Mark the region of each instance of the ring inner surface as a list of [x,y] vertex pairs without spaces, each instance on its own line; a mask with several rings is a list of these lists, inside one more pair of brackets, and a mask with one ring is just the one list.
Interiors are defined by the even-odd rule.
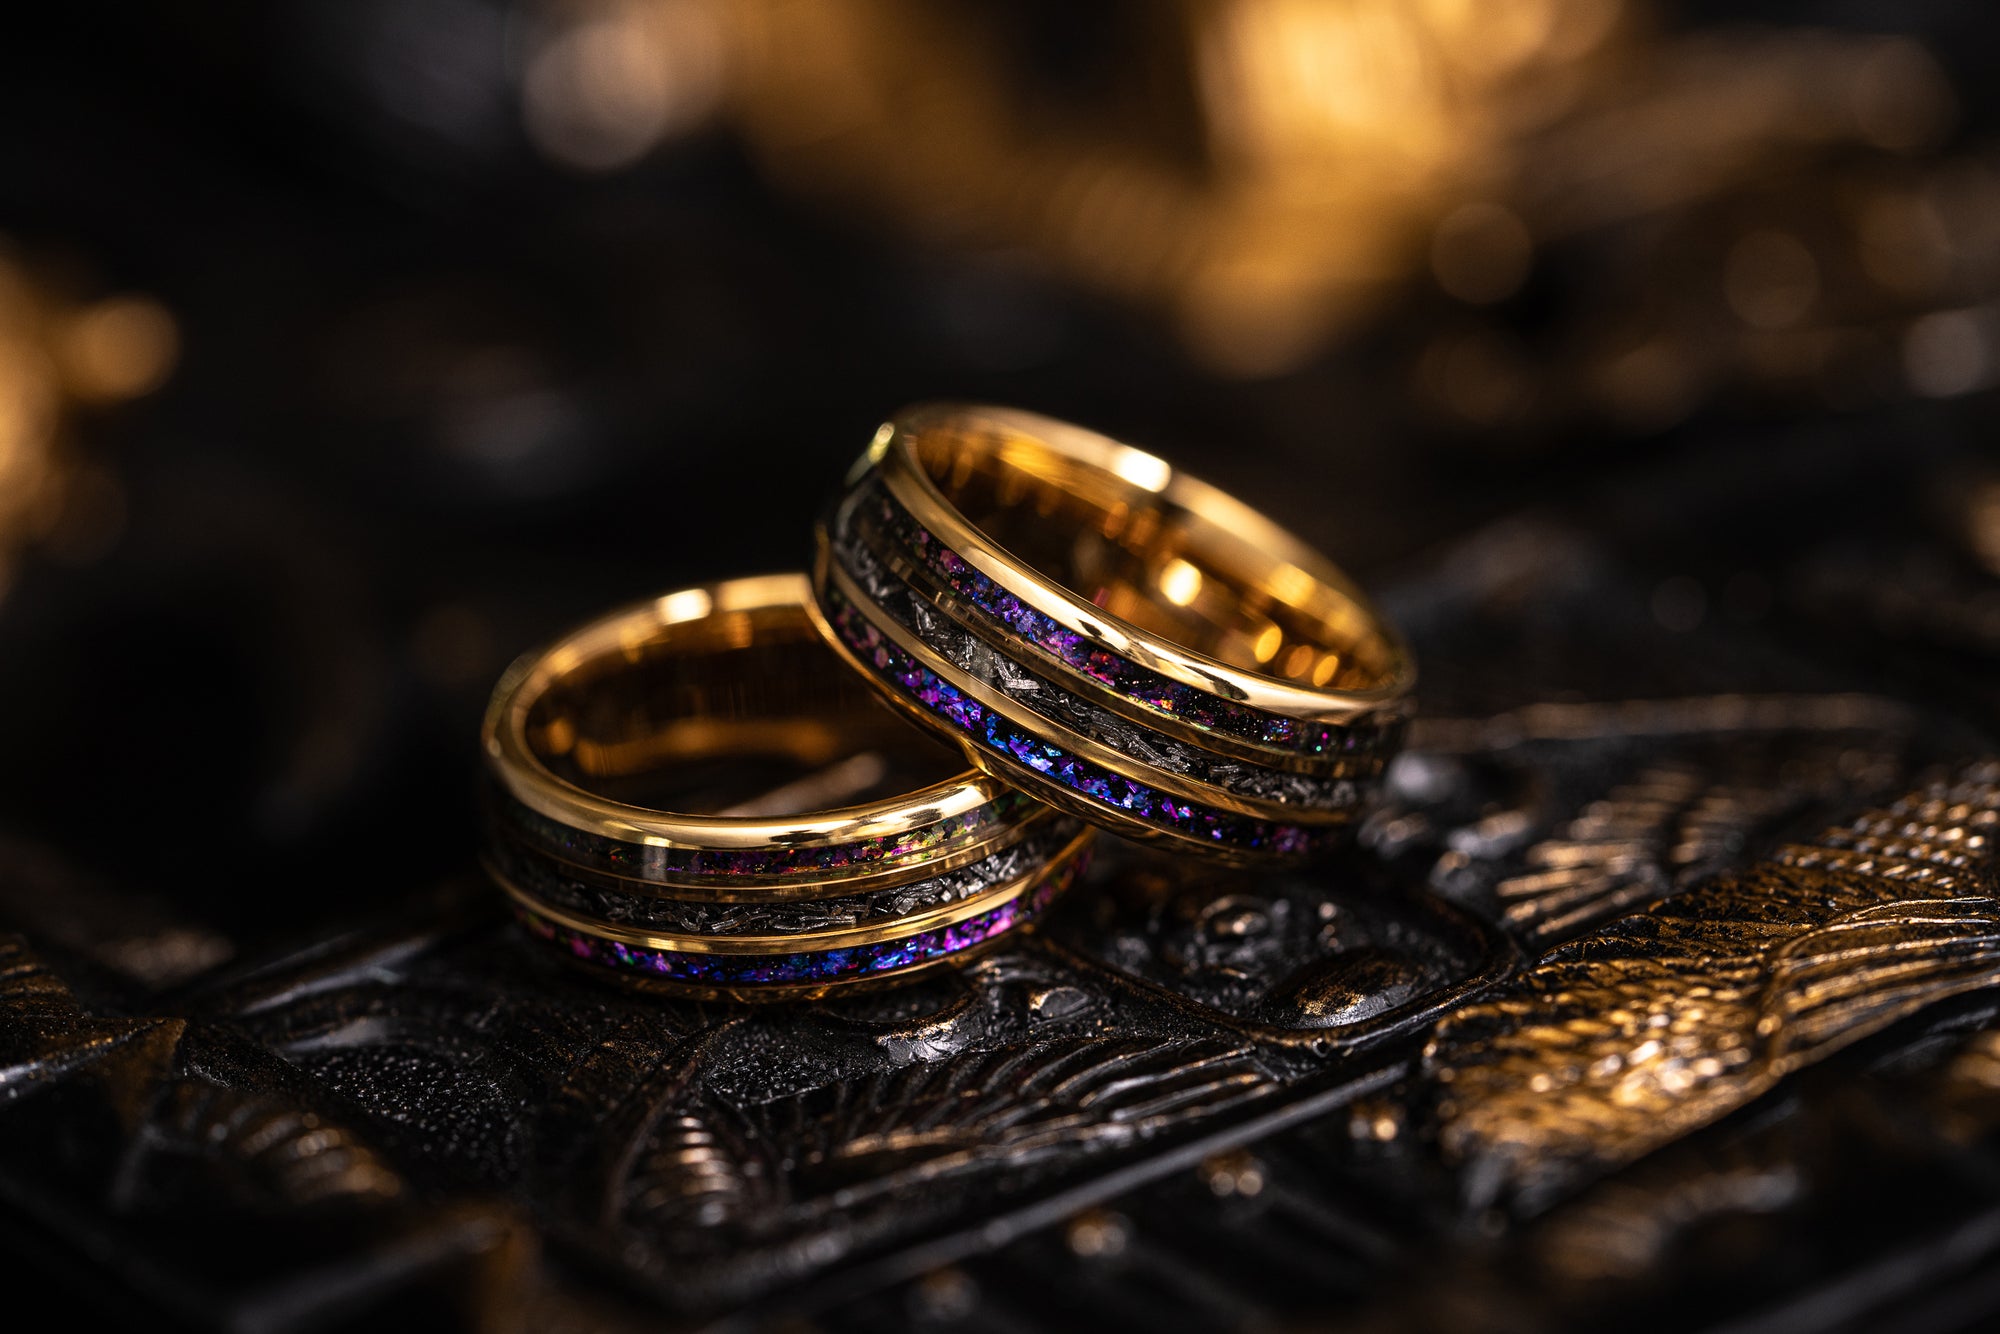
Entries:
[[1316,689],[1361,690],[1382,686],[1396,669],[1395,654],[1367,610],[1345,592],[1256,547],[1248,539],[1174,502],[1170,494],[1156,493],[1034,438],[1000,429],[958,431],[929,428],[913,438],[918,465],[964,518],[1043,577],[1138,629],[1241,670]]
[[803,612],[795,607],[726,612],[657,629],[648,637],[590,659],[550,683],[527,710],[526,739],[531,752],[555,776],[597,797],[654,810],[693,815],[779,819],[902,797],[965,772],[965,757],[932,740],[894,714],[821,643]]

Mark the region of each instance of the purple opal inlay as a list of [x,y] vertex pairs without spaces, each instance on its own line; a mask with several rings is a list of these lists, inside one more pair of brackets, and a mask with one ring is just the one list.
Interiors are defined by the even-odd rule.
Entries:
[[1045,654],[1129,699],[1194,726],[1312,755],[1349,754],[1376,744],[1382,724],[1308,723],[1241,704],[1172,680],[1098,646],[1011,595],[944,545],[878,485],[873,495],[876,522],[952,592]]
[[580,932],[549,920],[525,905],[516,905],[517,916],[532,933],[590,963],[668,981],[720,987],[780,986],[854,979],[948,957],[992,939],[1035,916],[1080,876],[1090,860],[1087,847],[1048,873],[1037,886],[975,917],[903,938],[840,949],[772,955],[712,954],[675,951],[627,944]]
[[854,653],[913,700],[991,750],[1086,797],[1146,821],[1215,844],[1295,856],[1314,850],[1321,841],[1337,836],[1335,831],[1236,815],[1180,799],[1079,758],[1024,731],[915,662],[832,587],[824,593],[833,626]]

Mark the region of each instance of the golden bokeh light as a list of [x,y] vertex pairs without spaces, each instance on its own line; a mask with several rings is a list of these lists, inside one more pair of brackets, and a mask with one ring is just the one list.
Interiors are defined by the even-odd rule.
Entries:
[[[550,158],[578,171],[614,171],[705,125],[727,126],[779,188],[936,246],[996,255],[1159,316],[1209,370],[1238,377],[1285,374],[1406,309],[1425,281],[1469,318],[1501,321],[1550,253],[1585,243],[1614,247],[1617,273],[1652,277],[1621,324],[1606,315],[1587,336],[1531,345],[1504,331],[1442,322],[1412,349],[1412,390],[1445,418],[1481,430],[1587,413],[1637,431],[1673,423],[1728,385],[1747,382],[1856,404],[1885,383],[1928,394],[1975,376],[1954,324],[1912,326],[1912,320],[2000,299],[2000,177],[1981,159],[1937,157],[1957,114],[1951,83],[1932,54],[1910,38],[1797,28],[1674,30],[1643,0],[1170,0],[1127,15],[1109,85],[1082,102],[1042,80],[1006,13],[861,0],[547,0],[522,68],[526,130]],[[1790,178],[1828,195],[1821,217],[1804,229],[1765,203]],[[1686,235],[1705,271],[1670,271],[1646,250]],[[1877,154],[1877,166],[1844,167],[1858,152]]]
[[147,297],[126,295],[96,302],[70,315],[57,332],[57,346],[66,388],[80,399],[115,400],[141,396],[159,387],[169,376],[178,353],[178,332],[173,318],[161,304]]
[[78,411],[131,399],[156,390],[170,374],[178,355],[179,337],[174,318],[155,299],[133,294],[81,301],[0,247],[0,592],[12,581],[14,566],[25,548],[38,544],[61,559],[88,560],[104,554],[123,522],[123,492],[116,479],[103,468],[83,462],[69,440],[71,421]]

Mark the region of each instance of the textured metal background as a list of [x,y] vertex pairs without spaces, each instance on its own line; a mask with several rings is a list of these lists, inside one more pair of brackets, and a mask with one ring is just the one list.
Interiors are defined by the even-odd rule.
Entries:
[[[1991,396],[1846,409],[1723,395],[1677,428],[1611,439],[1584,429],[1496,441],[1425,430],[1403,401],[1396,316],[1341,357],[1268,382],[1208,378],[1141,317],[967,260],[857,234],[770,193],[728,143],[699,142],[628,181],[584,188],[520,158],[392,135],[365,88],[376,29],[309,4],[242,26],[64,10],[34,42],[0,48],[8,157],[0,221],[47,272],[79,253],[161,296],[183,324],[184,364],[162,397],[77,427],[78,449],[118,484],[116,541],[31,557],[0,610],[0,1234],[9,1289],[58,1301],[70,1327],[640,1329],[732,1322],[790,1328],[1975,1329],[2000,1314],[2000,768]],[[473,726],[505,657],[610,604],[694,579],[802,565],[810,517],[883,413],[932,395],[1013,400],[1139,438],[1265,507],[1361,573],[1413,639],[1424,672],[1411,748],[1356,847],[1313,873],[1269,879],[1116,849],[1043,927],[969,970],[883,995],[757,1012],[630,998],[541,956],[473,870]],[[1555,275],[1639,274],[1645,252],[1599,237],[1550,254]],[[1943,7],[1931,35],[1976,71],[1991,20]],[[1509,318],[1591,333],[1556,285]],[[501,7],[414,6],[434,26]],[[1991,120],[1980,84],[1966,85],[1968,135]],[[1711,212],[1764,207],[1746,186]]]

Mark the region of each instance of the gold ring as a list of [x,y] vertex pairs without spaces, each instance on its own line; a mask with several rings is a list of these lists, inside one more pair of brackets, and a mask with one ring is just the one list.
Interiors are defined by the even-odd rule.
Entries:
[[965,954],[1032,918],[1082,871],[1090,831],[989,776],[963,769],[964,755],[908,726],[828,652],[812,618],[806,577],[782,574],[686,589],[594,621],[508,670],[497,687],[481,734],[489,785],[485,862],[531,930],[581,959],[680,993],[762,999],[892,979]]
[[1005,408],[930,405],[908,410],[880,429],[820,530],[813,585],[825,635],[852,665],[912,716],[962,742],[980,768],[1066,812],[1132,837],[1198,847],[1235,862],[1303,859],[1327,847],[1363,808],[1400,741],[1415,668],[1399,636],[1327,559],[1249,508],[1148,454],[1072,425]]

